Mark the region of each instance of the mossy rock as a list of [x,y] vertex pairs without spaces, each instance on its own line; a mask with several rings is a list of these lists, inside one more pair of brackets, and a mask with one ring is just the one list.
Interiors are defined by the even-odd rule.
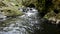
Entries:
[[19,0],[0,0],[0,11],[3,15],[8,16],[13,16],[22,15],[23,14],[22,11],[18,10],[18,8],[23,6],[21,1]]
[[52,11],[48,13],[43,17],[49,19],[51,17],[56,17],[56,13]]
[[12,16],[23,15],[22,11],[19,11],[18,9],[11,7],[2,7],[0,10],[2,11],[0,12],[6,16]]

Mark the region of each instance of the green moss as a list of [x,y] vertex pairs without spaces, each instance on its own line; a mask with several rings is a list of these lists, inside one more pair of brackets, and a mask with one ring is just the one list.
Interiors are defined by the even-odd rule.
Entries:
[[[2,10],[1,13],[7,16],[13,16],[22,15],[23,13],[16,8],[14,7],[15,8],[11,7],[2,7],[0,10]],[[8,8],[8,9],[7,10],[7,8]]]
[[56,13],[55,13],[52,11],[48,13],[43,17],[49,19],[51,17],[56,17]]
[[[48,18],[47,19],[51,17],[53,17],[57,19],[60,19],[60,0],[52,0],[51,3],[53,4],[50,5],[46,5],[48,6],[47,10],[48,12],[44,17],[44,18]],[[54,10],[57,10],[55,13]],[[51,10],[52,10],[52,11],[51,12]],[[58,12],[58,13],[57,14],[57,12]]]
[[18,9],[18,8],[23,6],[22,3],[22,1],[18,0],[0,0],[0,12],[5,15],[8,16],[13,16],[22,15],[23,13],[19,10]]

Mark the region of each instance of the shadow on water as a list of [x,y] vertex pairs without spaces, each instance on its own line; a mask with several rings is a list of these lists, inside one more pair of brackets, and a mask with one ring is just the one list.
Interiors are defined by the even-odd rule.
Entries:
[[36,30],[35,33],[36,34],[59,34],[60,29],[59,29],[57,25],[53,24],[50,24],[46,22],[45,24],[45,22],[43,23],[39,26],[43,29]]

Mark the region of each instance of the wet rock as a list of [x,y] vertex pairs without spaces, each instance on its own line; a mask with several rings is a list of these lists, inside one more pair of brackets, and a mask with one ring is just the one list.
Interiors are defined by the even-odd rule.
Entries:
[[6,17],[8,16],[4,16],[4,15],[0,13],[0,21],[6,20]]
[[22,17],[26,16],[27,17],[36,16],[34,15],[38,14],[38,10],[34,8],[26,7],[23,8],[19,10],[23,10],[21,11],[25,14],[20,17]]

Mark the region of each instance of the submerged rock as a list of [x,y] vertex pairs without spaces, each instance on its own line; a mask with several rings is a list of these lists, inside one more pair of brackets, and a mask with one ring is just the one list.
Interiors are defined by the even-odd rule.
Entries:
[[[38,14],[38,10],[34,8],[26,7],[27,8],[22,8],[22,12],[25,14],[20,17],[28,16],[26,17],[34,16]],[[20,10],[21,10],[21,9],[20,8]]]

